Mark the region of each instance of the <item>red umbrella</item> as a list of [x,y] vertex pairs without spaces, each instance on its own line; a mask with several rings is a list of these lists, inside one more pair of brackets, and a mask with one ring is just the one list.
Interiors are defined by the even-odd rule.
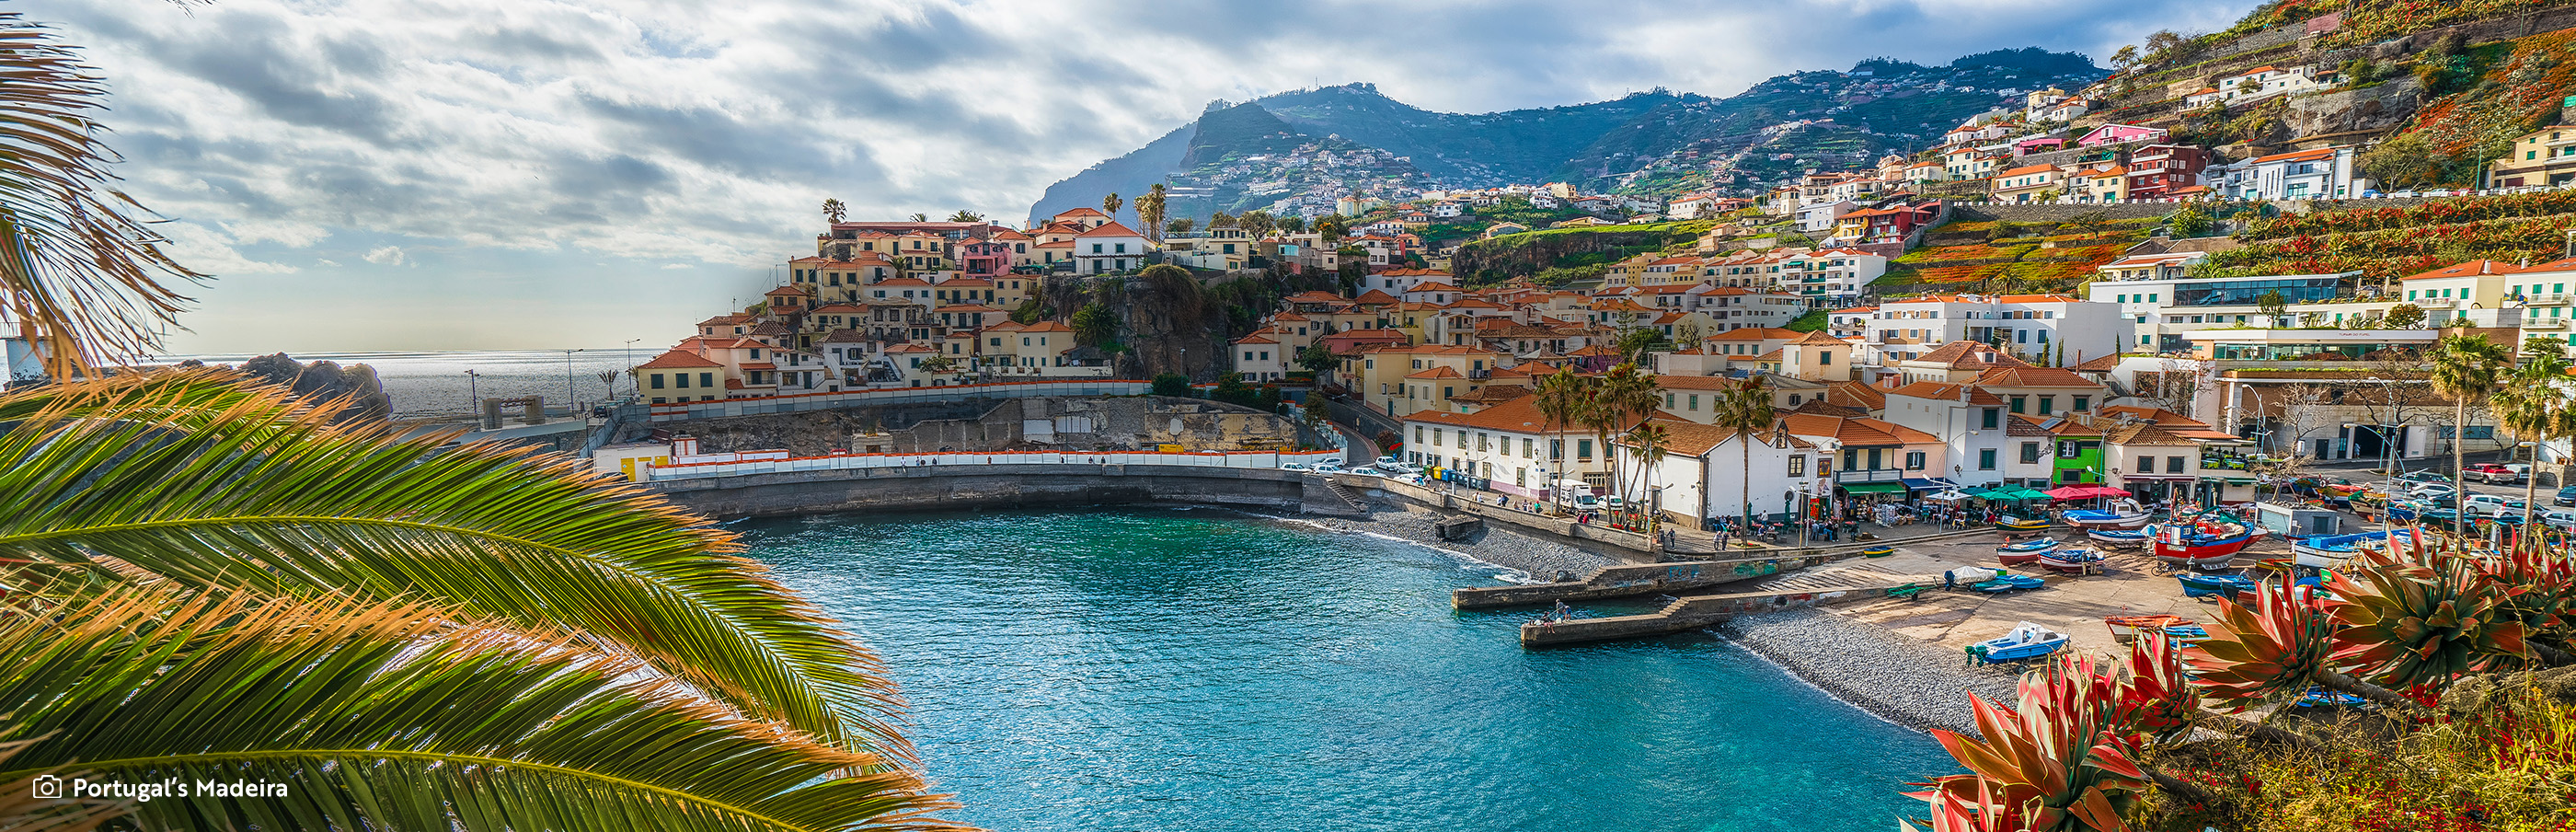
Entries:
[[2090,486],[2066,486],[2049,490],[2042,492],[2056,500],[2064,500],[2081,499],[2095,496]]

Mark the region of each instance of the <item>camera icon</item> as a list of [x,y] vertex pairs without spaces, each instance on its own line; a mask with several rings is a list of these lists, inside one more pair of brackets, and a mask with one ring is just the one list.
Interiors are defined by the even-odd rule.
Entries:
[[33,790],[35,799],[60,799],[62,795],[62,784],[60,779],[53,775],[47,774],[38,776],[34,780]]

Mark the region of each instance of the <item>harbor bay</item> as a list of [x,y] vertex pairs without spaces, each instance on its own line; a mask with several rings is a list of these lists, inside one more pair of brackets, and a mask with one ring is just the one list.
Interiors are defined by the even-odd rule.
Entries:
[[1457,612],[1447,604],[1450,589],[1489,583],[1504,570],[1411,543],[1204,508],[764,519],[736,525],[779,579],[820,603],[884,658],[911,705],[925,773],[966,805],[954,818],[991,829],[1276,829],[1328,824],[1335,829],[1644,830],[1881,830],[1921,805],[1883,786],[1956,770],[1932,739],[1841,703],[1749,653],[1707,633],[1552,651],[1522,651],[1512,636],[1530,611]]

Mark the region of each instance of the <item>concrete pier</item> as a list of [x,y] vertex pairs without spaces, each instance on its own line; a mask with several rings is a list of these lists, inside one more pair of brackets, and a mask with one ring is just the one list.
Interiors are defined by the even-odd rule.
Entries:
[[959,465],[798,471],[660,481],[645,484],[683,507],[715,517],[774,516],[843,511],[909,511],[1137,503],[1217,505],[1262,511],[1348,513],[1356,509],[1316,475],[1281,470],[1133,464],[1115,465],[1062,463],[1019,465]]
[[1526,648],[1563,646],[1583,643],[1669,634],[1718,624],[1737,616],[1773,612],[1786,609],[1859,602],[1883,597],[1893,585],[1787,592],[1772,591],[1692,596],[1678,599],[1658,612],[1638,615],[1522,624],[1519,641]]
[[1613,566],[1600,569],[1582,581],[1528,585],[1464,588],[1453,591],[1453,608],[1476,609],[1622,597],[1649,594],[1674,594],[1739,581],[1756,579],[1826,562],[1823,556],[1727,561],[1703,561]]

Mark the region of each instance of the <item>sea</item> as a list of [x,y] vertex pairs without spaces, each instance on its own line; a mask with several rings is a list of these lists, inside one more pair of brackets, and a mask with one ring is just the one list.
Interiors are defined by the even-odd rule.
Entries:
[[1011,832],[1348,830],[1508,832],[1881,832],[1920,812],[1904,784],[1958,770],[1933,740],[1847,705],[1716,636],[1699,634],[1541,651],[1522,650],[1515,633],[1531,611],[1454,611],[1449,590],[1498,582],[1503,569],[1410,542],[1210,509],[1093,509],[758,519],[735,524],[779,579],[815,599],[883,657],[911,703],[911,733],[928,776],[965,806],[945,818]]
[[[395,419],[462,417],[475,411],[474,397],[495,398],[543,397],[548,408],[560,407],[567,399],[583,406],[632,393],[624,371],[659,354],[663,348],[640,345],[632,351],[624,347],[590,348],[568,354],[563,350],[486,351],[412,351],[288,353],[289,357],[305,364],[324,359],[344,366],[364,364],[374,368],[391,399]],[[237,364],[260,354],[202,354],[169,356],[146,363],[166,364],[195,359],[211,364]],[[610,371],[618,373],[615,396],[597,375]]]

